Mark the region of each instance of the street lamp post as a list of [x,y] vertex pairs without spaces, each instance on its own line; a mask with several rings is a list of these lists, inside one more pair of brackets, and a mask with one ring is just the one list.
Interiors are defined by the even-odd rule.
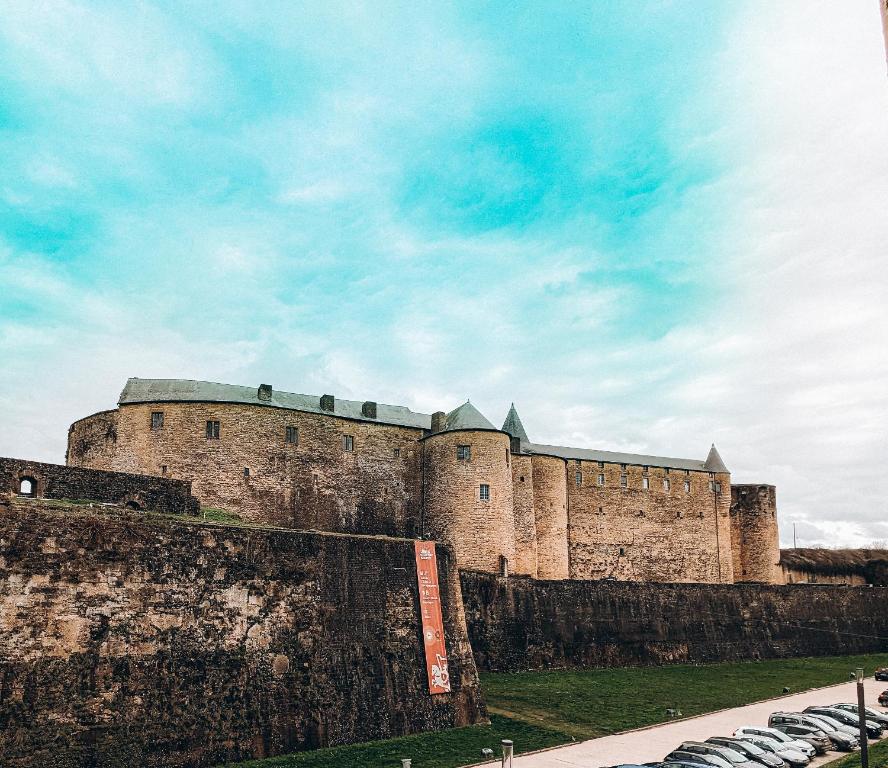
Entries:
[[856,671],[858,710],[861,756],[861,762],[862,768],[869,768],[868,755],[868,737],[866,727],[864,684],[863,686],[864,672],[862,668],[858,668]]

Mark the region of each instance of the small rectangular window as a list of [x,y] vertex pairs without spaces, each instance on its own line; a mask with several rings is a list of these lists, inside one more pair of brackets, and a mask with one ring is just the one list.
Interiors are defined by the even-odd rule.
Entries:
[[605,483],[605,475],[603,474],[599,474],[597,480],[597,484],[602,487]]
[[620,483],[621,487],[627,487],[628,485],[628,478],[626,474],[622,474],[620,478]]
[[601,469],[605,468],[604,467],[604,463],[603,461],[599,461],[598,463],[598,467]]
[[598,514],[603,514],[603,507],[598,507]]
[[581,487],[582,485],[582,472],[579,471],[575,473],[575,482],[577,487]]
[[721,493],[721,483],[717,481],[716,481],[714,485],[716,485],[714,489],[716,493]]
[[665,469],[664,467],[664,473],[667,475],[671,474],[670,473],[670,468],[666,467]]
[[663,483],[663,488],[665,491],[669,491],[671,486],[671,484],[669,478],[664,478]]
[[574,459],[576,467],[581,465],[581,461],[580,459]]
[[343,450],[347,452],[352,452],[354,449],[354,440],[353,436],[349,435],[343,435]]
[[684,482],[684,490],[686,493],[690,493],[691,489],[691,485],[690,481],[686,480]]
[[471,451],[469,445],[457,445],[457,460],[462,460],[466,461],[470,460],[471,456]]
[[621,465],[621,469],[622,471],[626,471],[627,467],[627,464],[623,463]]
[[649,467],[648,465],[644,465],[643,468],[643,472],[647,473],[649,471]]
[[219,439],[220,435],[220,422],[213,420],[208,420],[206,423],[206,439]]
[[285,442],[289,444],[298,445],[298,428],[294,426],[287,426],[285,433]]
[[243,475],[246,480],[250,477],[250,469],[246,466],[243,471]]
[[159,430],[163,428],[164,424],[164,412],[151,412],[151,430]]
[[167,465],[162,465],[161,468],[161,474],[166,476],[168,469]]
[[646,490],[649,489],[649,477],[645,476],[642,479],[642,488]]
[[481,484],[479,490],[479,497],[481,501],[490,501],[490,488],[488,484]]
[[399,458],[401,453],[401,449],[399,448],[394,448],[393,451],[393,458]]

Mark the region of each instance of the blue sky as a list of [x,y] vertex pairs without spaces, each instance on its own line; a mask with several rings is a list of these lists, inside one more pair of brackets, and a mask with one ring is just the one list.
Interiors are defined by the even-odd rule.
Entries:
[[[878,473],[863,464],[886,447],[888,364],[877,329],[885,325],[886,77],[876,4],[638,1],[621,3],[262,3],[10,2],[0,12],[0,453],[61,461],[69,422],[113,403],[127,376],[199,378],[401,403],[426,411],[452,408],[468,397],[497,422],[514,399],[533,440],[703,457],[714,439],[738,480],[777,483],[784,526],[796,521],[808,542],[888,538]],[[845,486],[823,492],[824,475]]]

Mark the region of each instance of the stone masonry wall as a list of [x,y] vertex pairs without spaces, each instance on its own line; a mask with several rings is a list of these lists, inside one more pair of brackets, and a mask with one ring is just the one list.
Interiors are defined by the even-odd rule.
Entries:
[[30,480],[32,484],[32,496],[54,499],[90,500],[114,504],[125,504],[141,509],[172,513],[183,513],[196,514],[199,508],[198,500],[191,495],[191,483],[165,478],[155,478],[124,473],[92,470],[18,459],[0,458],[0,493],[16,494],[20,493],[22,480]]
[[515,560],[511,569],[512,573],[536,577],[538,556],[536,524],[534,506],[533,475],[532,460],[530,456],[512,453],[511,460],[514,517],[515,525]]
[[[615,464],[605,462],[572,460],[569,464],[568,495],[570,577],[574,579],[615,578],[621,580],[667,582],[731,582],[733,578],[730,519],[730,474],[716,474],[712,477],[706,472]],[[720,484],[721,493],[710,490],[710,482]],[[599,484],[599,475],[603,475],[603,484]]]
[[537,536],[537,576],[542,579],[560,579],[567,578],[569,571],[568,554],[568,517],[565,472],[565,461],[559,458],[544,456],[532,456],[534,507]]
[[12,768],[102,768],[200,766],[473,723],[485,717],[462,613],[459,582],[451,554],[439,546],[442,604],[453,692],[432,697],[428,692],[418,604],[413,542],[399,539],[217,526],[138,515],[102,516],[44,500],[17,500],[0,509],[0,764]]
[[652,584],[611,581],[543,581],[520,577],[502,578],[490,574],[462,571],[461,582],[469,635],[478,668],[484,671],[513,671],[567,667],[597,667],[739,660],[779,657],[852,654],[888,650],[888,588],[744,584]]
[[768,583],[783,583],[784,578],[780,564],[779,536],[776,511],[776,488],[771,485],[744,485],[732,485],[731,492],[731,533],[735,581],[754,581]]
[[[217,403],[164,403],[120,406],[112,441],[106,434],[107,412],[73,424],[69,437],[68,464],[192,480],[194,492],[203,505],[232,511],[249,520],[297,528],[340,532],[416,536],[420,509],[420,430],[264,406]],[[219,439],[206,438],[206,421],[220,421]],[[151,429],[152,412],[163,412],[163,428]],[[298,443],[285,443],[287,426],[298,429]],[[344,450],[343,437],[353,438],[353,451]]]
[[[426,479],[425,496],[425,524],[428,535],[453,547],[460,567],[476,568],[496,573],[500,571],[500,558],[505,557],[511,566],[515,558],[515,524],[513,510],[511,460],[509,436],[504,433],[488,431],[450,431],[432,435],[423,442]],[[457,448],[460,444],[470,446],[469,460],[457,460]],[[480,499],[480,484],[489,486],[490,500]]]

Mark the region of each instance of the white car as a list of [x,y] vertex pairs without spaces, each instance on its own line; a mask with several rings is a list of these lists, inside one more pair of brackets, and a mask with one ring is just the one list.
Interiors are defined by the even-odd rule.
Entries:
[[742,728],[735,732],[735,736],[751,742],[757,746],[776,755],[792,768],[805,768],[811,760],[805,753],[771,737],[749,732],[753,730],[761,730],[756,728]]
[[795,739],[779,730],[768,726],[746,726],[738,730],[746,730],[777,741],[789,748],[800,752],[809,759],[816,755],[816,751],[814,747],[806,741],[799,739]]

